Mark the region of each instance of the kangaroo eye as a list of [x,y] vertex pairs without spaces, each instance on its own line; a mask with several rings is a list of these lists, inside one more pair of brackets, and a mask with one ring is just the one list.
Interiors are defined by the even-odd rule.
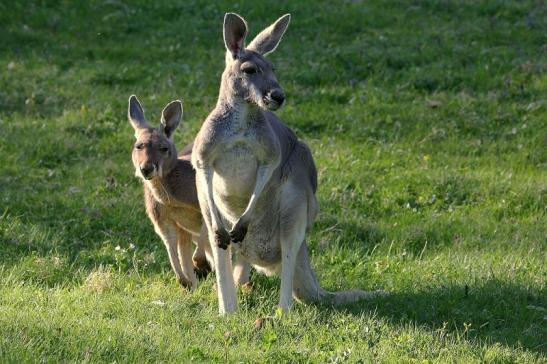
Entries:
[[257,69],[254,67],[246,67],[242,69],[242,73],[243,72],[246,74],[250,75],[255,74],[257,73]]
[[140,144],[135,145],[135,149],[140,150],[144,149],[144,144],[142,143],[138,143]]
[[163,146],[158,149],[163,153],[166,153],[169,149],[168,147]]

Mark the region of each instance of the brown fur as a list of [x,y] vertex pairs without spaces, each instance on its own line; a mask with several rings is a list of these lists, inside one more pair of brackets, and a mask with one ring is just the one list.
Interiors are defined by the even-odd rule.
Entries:
[[[132,160],[137,174],[144,181],[144,196],[146,211],[154,226],[156,232],[162,239],[167,249],[172,266],[182,287],[195,288],[197,282],[194,269],[200,274],[206,274],[210,269],[206,257],[208,249],[208,244],[205,232],[202,228],[203,223],[196,191],[195,173],[190,161],[192,145],[185,147],[181,154],[177,156],[176,148],[172,140],[172,135],[178,124],[182,115],[182,108],[180,102],[173,102],[166,106],[162,114],[162,121],[159,128],[151,128],[145,120],[142,108],[136,97],[132,96],[129,102],[129,119],[135,130],[136,143],[132,153]],[[192,240],[196,241],[197,247],[192,257]]]

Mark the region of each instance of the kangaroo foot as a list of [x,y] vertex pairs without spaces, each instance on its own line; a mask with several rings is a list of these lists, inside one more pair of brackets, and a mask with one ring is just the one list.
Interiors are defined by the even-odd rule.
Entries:
[[241,285],[241,290],[245,293],[250,293],[252,292],[254,288],[254,284],[250,281],[247,282]]
[[192,282],[191,282],[184,277],[178,277],[178,281],[181,287],[186,290],[191,290],[192,288]]
[[206,259],[193,259],[194,272],[198,278],[205,278],[212,270],[209,264]]

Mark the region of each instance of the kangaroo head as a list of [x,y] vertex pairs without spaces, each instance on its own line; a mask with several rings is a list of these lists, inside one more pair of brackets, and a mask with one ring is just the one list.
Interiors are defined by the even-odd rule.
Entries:
[[224,40],[227,51],[226,56],[226,67],[222,77],[222,87],[221,92],[228,98],[242,99],[256,105],[265,110],[275,111],[284,103],[285,95],[274,73],[275,67],[264,57],[275,50],[290,22],[290,14],[286,14],[256,36],[250,44],[245,47],[245,39],[247,32],[247,25],[244,19],[235,13],[226,13],[224,20]]
[[135,135],[136,141],[133,148],[132,155],[132,159],[136,172],[136,176],[148,180],[158,177],[161,178],[173,168],[177,160],[177,152],[172,137],[175,130],[181,121],[182,113],[182,103],[178,100],[170,102],[163,110],[159,128],[154,128],[149,125],[144,116],[144,112],[142,107],[136,96],[132,95],[129,100],[128,115],[129,120],[135,131]]

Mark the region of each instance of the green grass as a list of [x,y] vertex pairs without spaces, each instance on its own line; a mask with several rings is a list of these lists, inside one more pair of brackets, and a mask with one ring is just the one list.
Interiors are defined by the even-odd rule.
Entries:
[[[265,362],[444,362],[530,363],[547,361],[547,218],[547,112],[546,7],[543,1],[357,1],[193,2],[52,1],[0,2],[0,362]],[[175,134],[179,147],[190,141],[215,103],[224,57],[221,27],[225,11],[238,11],[250,22],[251,36],[282,14],[292,12],[292,23],[278,50],[271,56],[289,100],[279,115],[311,146],[318,168],[321,212],[309,239],[312,260],[324,288],[388,289],[393,295],[338,309],[296,304],[288,318],[267,321],[262,329],[254,328],[256,318],[274,314],[280,281],[255,274],[256,290],[239,296],[240,313],[219,319],[212,276],[192,294],[180,291],[170,270],[166,253],[145,215],[140,182],[133,176],[130,152],[134,134],[126,119],[127,97],[135,92],[144,104],[149,119],[158,122],[161,108],[175,97],[184,99],[184,126]]]

